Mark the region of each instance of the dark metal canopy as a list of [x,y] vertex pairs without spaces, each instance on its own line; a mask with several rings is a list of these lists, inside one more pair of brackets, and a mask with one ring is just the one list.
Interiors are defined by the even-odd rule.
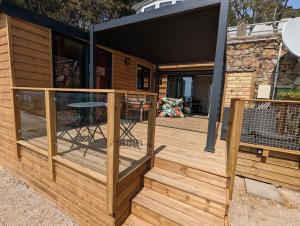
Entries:
[[210,99],[209,120],[206,150],[213,152],[214,150],[217,132],[216,127],[219,116],[221,105],[221,100],[225,69],[224,58],[227,30],[228,7],[229,3],[228,0],[189,0],[184,2],[144,13],[113,20],[109,22],[91,26],[90,33],[90,81],[94,81],[96,68],[95,65],[95,49],[96,43],[108,47],[128,53],[148,60],[156,65],[171,64],[181,64],[205,62],[214,62],[214,67],[212,87],[212,93]]
[[220,8],[220,0],[189,0],[182,3],[178,3],[174,5],[135,15],[113,20],[109,22],[96,25],[93,27],[95,42],[101,45],[115,49],[146,59],[155,64],[161,65],[164,64],[179,64],[209,61],[212,62],[215,60],[215,54],[218,31],[218,27]]

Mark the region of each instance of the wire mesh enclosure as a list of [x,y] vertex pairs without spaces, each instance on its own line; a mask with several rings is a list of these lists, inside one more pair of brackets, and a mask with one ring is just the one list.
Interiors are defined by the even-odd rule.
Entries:
[[255,101],[250,100],[245,102],[245,106],[241,138],[241,142],[245,143],[263,145],[268,146],[300,151],[300,103],[296,102],[278,101]]

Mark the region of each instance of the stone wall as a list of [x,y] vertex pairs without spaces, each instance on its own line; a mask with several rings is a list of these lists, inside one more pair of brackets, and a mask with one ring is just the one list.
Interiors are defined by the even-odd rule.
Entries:
[[[229,38],[227,45],[227,74],[237,73],[253,72],[254,76],[252,97],[249,98],[256,98],[258,85],[270,85],[273,87],[280,46],[281,40],[281,35],[277,34],[272,34],[270,35],[266,35],[243,37]],[[300,88],[300,64],[297,58],[293,56],[283,47],[281,55],[277,87],[283,87]],[[226,89],[226,83],[225,85],[225,91]],[[226,98],[226,93],[224,93],[224,94]],[[230,96],[233,96],[232,92]]]

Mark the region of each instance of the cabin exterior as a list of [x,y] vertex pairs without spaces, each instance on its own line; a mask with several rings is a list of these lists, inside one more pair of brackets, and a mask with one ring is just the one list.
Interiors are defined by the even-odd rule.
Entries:
[[[29,184],[75,218],[79,225],[228,225],[228,210],[232,195],[243,124],[243,114],[248,115],[245,109],[258,106],[239,99],[232,100],[230,113],[228,118],[227,141],[221,140],[218,123],[221,111],[224,76],[224,57],[227,23],[228,1],[192,1],[163,8],[156,11],[131,16],[92,26],[89,33],[44,17],[38,16],[4,1],[0,3],[1,18],[0,39],[1,45],[0,60],[0,162],[20,176]],[[186,77],[194,79],[210,79],[206,84],[211,83],[211,93],[205,92],[211,104],[206,104],[210,119],[200,120],[189,117],[180,122],[156,118],[158,96],[166,95],[166,83],[172,76],[179,77],[181,82]],[[147,117],[143,119],[139,110],[143,106]],[[188,29],[191,35],[182,35],[181,29]],[[175,38],[170,43],[169,36]],[[289,105],[297,106],[298,102]],[[184,42],[185,46],[177,44]]]

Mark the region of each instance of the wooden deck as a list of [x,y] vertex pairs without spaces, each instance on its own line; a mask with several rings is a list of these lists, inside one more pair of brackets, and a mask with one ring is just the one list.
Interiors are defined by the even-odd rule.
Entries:
[[[194,122],[194,128],[198,125],[206,125],[197,129],[203,131],[206,129],[207,119],[199,118],[185,118],[181,119],[165,118],[156,118],[159,122],[156,127],[155,144],[155,152],[156,156],[162,159],[171,160],[198,169],[202,169],[210,171],[220,175],[225,175],[225,142],[218,141],[215,154],[204,152],[204,148],[207,134],[186,129],[181,129],[185,127],[185,122],[189,123]],[[107,169],[106,162],[107,155],[106,140],[100,134],[96,134],[96,142],[92,142],[91,147],[88,148],[85,157],[84,155],[87,145],[87,141],[81,142],[81,145],[73,145],[71,140],[66,134],[62,139],[58,139],[58,154],[63,157],[71,161],[93,170],[105,176]],[[119,171],[121,177],[145,160],[147,149],[147,123],[138,123],[132,131],[133,135],[138,139],[138,143],[132,143],[127,140],[120,140],[120,158]],[[47,136],[41,136],[26,141],[47,151]],[[173,126],[179,128],[174,128],[165,125],[173,120]],[[105,136],[107,135],[106,130],[106,125],[101,125]],[[71,133],[74,138],[76,134],[73,130]],[[83,136],[87,135],[86,131]]]
[[181,129],[185,130],[198,132],[207,133],[208,123],[208,118],[205,116],[199,116],[195,115],[193,116],[188,116],[184,118],[175,118],[161,117],[157,117],[156,121],[156,125],[158,126],[162,126],[172,128]]
[[[83,133],[80,141],[75,145],[67,135],[57,140],[57,155],[53,157],[53,161],[55,180],[50,180],[48,153],[48,142],[47,137],[43,135],[17,142],[20,147],[21,164],[17,170],[27,176],[29,181],[32,185],[53,197],[57,204],[68,211],[82,225],[154,225],[158,226],[163,225],[207,226],[226,225],[229,205],[228,200],[228,176],[226,170],[226,143],[218,139],[216,145],[216,153],[205,153],[207,119],[198,117],[180,119],[162,118],[157,118],[158,123],[155,128],[154,164],[153,168],[147,151],[148,125],[145,121],[137,123],[132,132],[139,142],[132,143],[127,140],[120,140],[120,149],[118,158],[119,170],[115,194],[115,215],[111,214],[107,208],[109,200],[109,179],[107,147],[107,140],[97,132],[94,140],[84,156],[87,145],[87,130]],[[103,124],[101,128],[107,138],[107,125]],[[76,137],[76,130],[70,130],[72,137]],[[34,132],[30,130],[28,135],[33,136]]]

